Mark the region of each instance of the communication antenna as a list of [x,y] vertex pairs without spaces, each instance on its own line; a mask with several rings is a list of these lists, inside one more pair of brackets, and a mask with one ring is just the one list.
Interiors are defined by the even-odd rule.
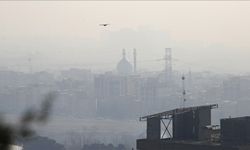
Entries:
[[186,100],[186,95],[185,82],[185,78],[184,73],[181,78],[182,80],[182,106],[184,109]]

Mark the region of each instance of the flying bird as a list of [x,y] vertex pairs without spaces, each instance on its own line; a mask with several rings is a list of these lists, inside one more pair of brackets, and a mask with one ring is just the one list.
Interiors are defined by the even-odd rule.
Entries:
[[110,24],[98,24],[101,26],[108,26]]

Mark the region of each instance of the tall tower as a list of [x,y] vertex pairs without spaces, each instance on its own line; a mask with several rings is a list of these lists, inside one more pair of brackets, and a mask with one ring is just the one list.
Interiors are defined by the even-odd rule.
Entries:
[[171,48],[166,48],[165,51],[165,68],[166,80],[171,80],[172,72],[172,53]]
[[123,58],[126,58],[126,50],[124,48],[122,51]]
[[134,63],[134,74],[138,73],[137,72],[137,55],[135,47],[133,51]]

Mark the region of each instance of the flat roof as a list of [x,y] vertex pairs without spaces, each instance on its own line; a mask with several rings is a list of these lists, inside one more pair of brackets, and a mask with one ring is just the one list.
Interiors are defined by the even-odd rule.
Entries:
[[206,105],[196,106],[190,107],[178,108],[171,110],[158,113],[154,114],[141,117],[140,116],[140,121],[144,121],[151,118],[159,117],[163,119],[171,118],[174,115],[184,113],[192,110],[203,109],[211,109],[218,108],[218,104],[209,104],[211,105]]

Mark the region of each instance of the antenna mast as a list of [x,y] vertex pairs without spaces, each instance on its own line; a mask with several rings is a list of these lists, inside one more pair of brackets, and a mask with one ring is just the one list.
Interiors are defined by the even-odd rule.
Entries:
[[183,109],[185,106],[186,99],[186,95],[185,82],[185,78],[184,73],[181,78],[182,80],[182,101],[183,99],[182,104]]

